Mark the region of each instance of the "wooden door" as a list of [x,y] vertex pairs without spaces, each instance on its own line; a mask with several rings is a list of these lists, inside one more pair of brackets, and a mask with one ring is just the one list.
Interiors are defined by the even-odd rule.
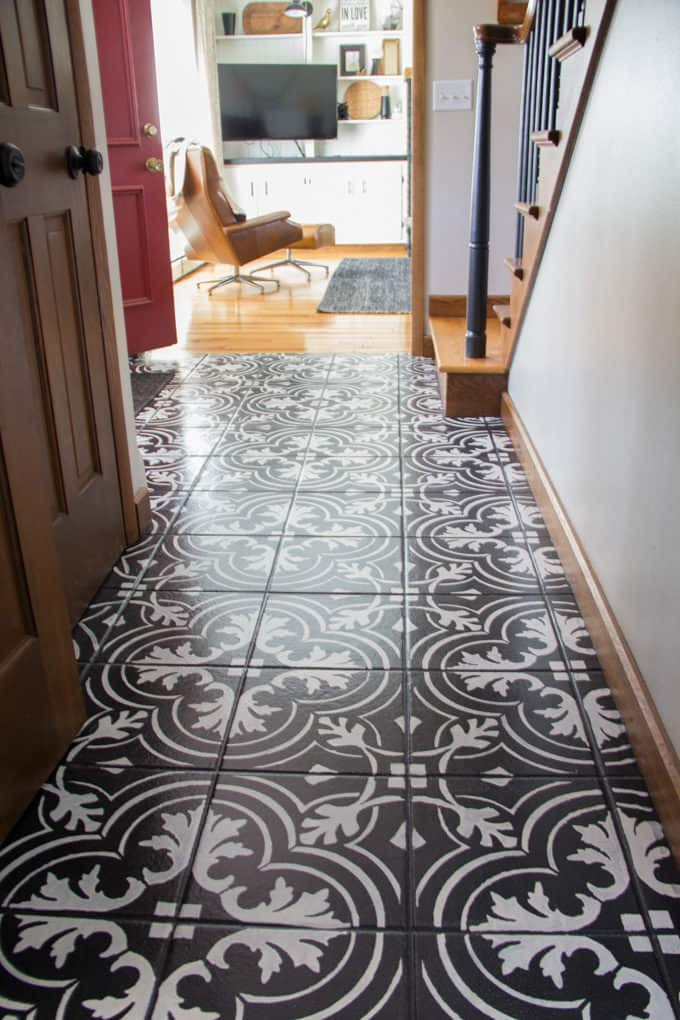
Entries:
[[[97,302],[88,274],[80,265],[92,261],[82,182],[71,181],[64,169],[65,144],[79,141],[64,12],[60,4],[18,0],[0,5],[0,143],[11,142],[23,152],[27,175],[15,187],[0,186],[0,222],[2,338],[0,345],[0,687],[2,703],[0,742],[0,834],[4,833],[56,762],[85,717],[71,641],[62,565],[82,577],[81,560],[91,564],[92,531],[87,517],[100,511],[99,499],[88,513],[80,508],[84,489],[97,489],[101,465],[112,460],[107,444],[99,441],[96,422],[102,421],[102,432],[111,439],[105,403],[102,412],[93,406],[102,396],[102,387],[89,384],[88,364],[97,372]],[[119,520],[115,484],[106,516]],[[84,531],[78,536],[71,529],[70,508]]]
[[175,344],[177,340],[171,272],[162,144],[158,126],[159,119],[150,4],[148,0],[93,0],[113,191],[113,197],[128,346],[130,354]]
[[[67,171],[66,147],[80,144],[80,128],[64,0],[16,0],[0,3],[0,142],[10,142],[23,152],[26,176],[14,187],[0,186],[0,221],[3,233],[3,286],[8,288],[3,305],[3,332],[14,331],[14,342],[25,360],[33,409],[30,440],[43,450],[44,468],[33,499],[49,516],[58,553],[71,622],[79,617],[125,544],[102,330],[86,189],[83,175],[74,180]],[[6,420],[28,401],[29,393],[17,388],[4,411]]]

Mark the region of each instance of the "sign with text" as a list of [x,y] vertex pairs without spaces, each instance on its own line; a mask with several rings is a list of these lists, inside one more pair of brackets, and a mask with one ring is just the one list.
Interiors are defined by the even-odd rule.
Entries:
[[340,9],[340,31],[364,31],[370,29],[370,16],[369,11],[370,5],[369,0],[341,0]]

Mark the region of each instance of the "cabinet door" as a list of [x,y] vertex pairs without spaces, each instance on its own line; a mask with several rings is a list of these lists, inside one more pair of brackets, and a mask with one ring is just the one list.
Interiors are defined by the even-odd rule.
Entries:
[[403,217],[402,184],[402,163],[394,162],[372,162],[355,165],[353,175],[353,236],[350,243],[379,244],[399,243],[403,237],[402,222]]
[[263,171],[259,165],[244,165],[240,166],[225,166],[223,173],[223,179],[228,195],[246,214],[249,219],[260,214]]

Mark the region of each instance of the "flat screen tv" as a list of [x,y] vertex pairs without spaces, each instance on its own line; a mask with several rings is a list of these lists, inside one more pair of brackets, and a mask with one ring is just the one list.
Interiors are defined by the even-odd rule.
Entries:
[[328,139],[337,137],[337,66],[317,64],[219,64],[219,86],[221,113],[222,136],[225,141],[258,140],[299,140]]

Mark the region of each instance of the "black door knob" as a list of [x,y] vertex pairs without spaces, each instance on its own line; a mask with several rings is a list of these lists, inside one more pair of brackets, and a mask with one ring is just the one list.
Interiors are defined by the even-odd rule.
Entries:
[[25,163],[23,154],[17,146],[7,142],[4,142],[0,144],[0,184],[5,187],[11,188],[19,184],[24,177],[25,173]]
[[101,174],[103,167],[103,156],[97,149],[86,149],[83,147],[69,146],[66,151],[66,157],[67,169],[70,176],[75,179],[82,173],[84,173],[94,176]]

